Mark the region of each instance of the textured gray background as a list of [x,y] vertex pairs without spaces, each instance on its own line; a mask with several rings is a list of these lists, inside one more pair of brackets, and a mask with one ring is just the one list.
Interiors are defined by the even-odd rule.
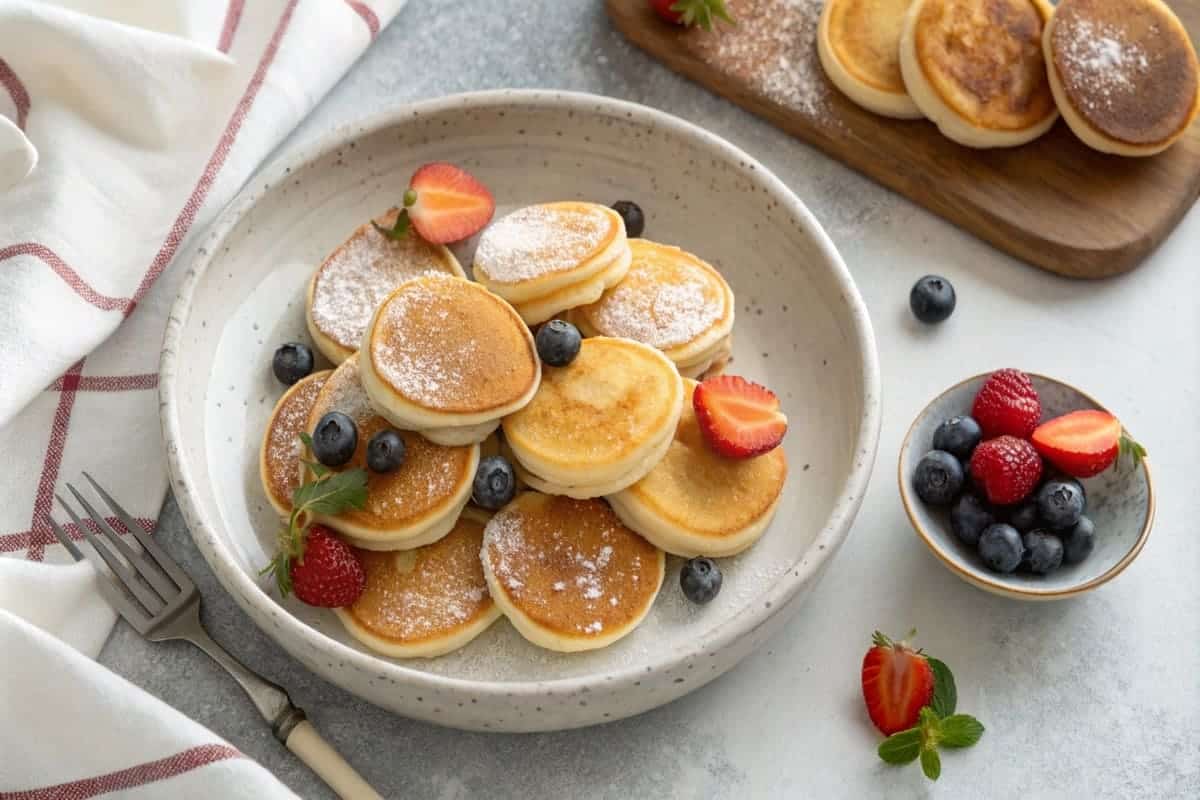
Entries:
[[[808,203],[841,249],[873,314],[885,382],[885,417],[876,473],[856,528],[807,606],[774,642],[730,674],[675,704],[627,721],[582,731],[524,736],[467,734],[407,721],[366,704],[306,672],[252,625],[220,588],[188,537],[172,501],[164,509],[160,537],[201,584],[210,631],[234,653],[288,688],[331,740],[388,798],[603,797],[1159,798],[1200,796],[1200,563],[1195,410],[1200,401],[1199,214],[1195,213],[1149,262],[1132,276],[1092,285],[1063,281],[1015,262],[657,65],[631,47],[608,25],[599,0],[413,0],[283,149],[307,141],[347,120],[407,101],[473,89],[536,86],[591,91],[646,103],[703,125],[760,157]],[[1083,598],[1051,605],[1031,605],[991,597],[957,580],[923,548],[903,517],[894,482],[896,453],[909,421],[930,397],[967,374],[1012,364],[1061,377],[1103,398],[1150,449],[1157,478],[1159,521],[1144,554],[1119,580]],[[955,667],[963,710],[976,714],[989,728],[978,747],[945,755],[940,784],[929,788],[916,767],[889,769],[873,755],[878,738],[866,719],[858,689],[858,667],[873,628],[900,633],[916,625],[923,646]],[[121,623],[102,655],[102,662],[225,737],[308,799],[332,796],[306,768],[279,746],[233,682],[187,644],[147,645]],[[919,330],[906,311],[908,287],[929,270],[948,275],[959,290],[959,312],[938,330]]]

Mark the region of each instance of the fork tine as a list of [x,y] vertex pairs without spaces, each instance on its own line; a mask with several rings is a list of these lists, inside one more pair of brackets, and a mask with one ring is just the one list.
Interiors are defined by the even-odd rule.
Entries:
[[68,482],[67,487],[95,523],[104,536],[153,588],[164,601],[168,601],[181,592],[142,555],[134,552],[112,528],[104,517],[95,510],[87,500]]
[[187,575],[161,547],[152,536],[145,532],[115,500],[111,495],[96,482],[88,472],[84,471],[84,476],[104,501],[161,569],[166,572],[180,589],[186,591],[195,586]]
[[[144,607],[150,615],[158,613],[165,606],[161,600],[138,582],[136,578],[104,544],[86,526],[70,505],[56,494],[59,503],[70,516],[95,551],[121,583]],[[93,562],[94,566],[100,567],[99,563]]]
[[52,517],[47,517],[48,522],[58,540],[76,561],[81,561],[84,557],[71,539]]

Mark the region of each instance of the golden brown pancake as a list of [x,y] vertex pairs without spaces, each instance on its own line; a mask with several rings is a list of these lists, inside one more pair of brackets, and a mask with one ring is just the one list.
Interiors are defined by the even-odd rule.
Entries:
[[[469,498],[478,459],[479,445],[448,447],[435,444],[411,431],[398,431],[406,446],[405,458],[400,468],[390,473],[378,473],[368,470],[368,496],[364,510],[348,510],[334,517],[320,519],[343,533],[357,546],[372,549],[409,549],[435,541],[449,532]],[[326,381],[308,416],[307,431],[313,431],[323,414],[338,410],[352,418],[358,427],[358,448],[348,464],[338,469],[366,468],[366,447],[373,434],[392,426],[372,408],[359,380],[358,358],[351,358],[343,362]]]
[[1061,0],[1045,37],[1045,55],[1051,66],[1051,84],[1069,125],[1086,143],[1101,150],[1129,155],[1147,155],[1162,151],[1186,132],[1200,108],[1200,73],[1195,52],[1187,32],[1168,6],[1158,0]]
[[277,403],[268,421],[260,451],[260,475],[267,499],[280,515],[285,517],[291,514],[293,494],[300,482],[299,459],[303,447],[299,436],[306,428],[309,413],[318,394],[332,371],[326,370],[308,375],[289,388]]
[[1046,72],[1041,44],[1042,32],[1052,10],[1043,0],[913,0],[902,41],[901,59],[906,85],[920,108],[950,138],[973,147],[1010,146],[1028,141],[1046,131],[1058,115]]
[[[406,282],[380,306],[371,325],[360,358],[365,385],[374,405],[397,425],[418,430],[470,426],[490,422],[523,406],[533,395],[540,379],[540,365],[531,333],[510,305],[478,284],[455,278],[429,276]],[[480,442],[490,430],[477,438]]]
[[828,0],[823,11],[818,37],[819,54],[827,75],[851,100],[876,113],[901,118],[920,118],[921,113],[909,96],[903,80],[899,57],[899,45],[906,13],[913,0]]
[[669,450],[656,467],[636,484],[609,498],[618,516],[630,527],[667,552],[686,557],[702,555],[716,557],[733,555],[752,545],[764,532],[774,514],[787,477],[786,455],[781,447],[753,459],[737,460],[723,458],[714,453],[705,440],[692,406],[692,397],[696,383],[688,380],[684,411]]
[[[446,247],[425,242],[413,230],[401,240],[388,239],[368,223],[359,227],[347,240],[330,254],[314,274],[308,288],[306,317],[309,330],[322,353],[336,364],[358,350],[372,315],[381,302],[404,281],[428,273],[465,277],[465,273],[454,256]],[[388,229],[395,224],[398,211],[393,208],[376,221]]]
[[665,567],[664,553],[624,526],[602,500],[577,500],[526,491],[496,514],[486,526],[482,554],[484,570],[493,599],[522,635],[539,646],[565,653],[607,646],[632,630],[645,617],[661,585]]
[[335,610],[351,635],[369,647],[391,657],[434,657],[462,647],[481,633],[501,615],[488,592],[479,555],[487,516],[467,510],[449,534],[435,543],[413,550],[391,552],[357,551],[366,575],[365,591],[351,606]]

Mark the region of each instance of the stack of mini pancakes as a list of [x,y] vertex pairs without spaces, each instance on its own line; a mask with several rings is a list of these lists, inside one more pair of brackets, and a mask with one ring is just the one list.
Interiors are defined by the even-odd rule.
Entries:
[[[725,460],[708,449],[690,403],[696,378],[719,373],[730,360],[735,298],[719,271],[683,249],[627,237],[622,218],[608,207],[578,201],[524,207],[494,222],[479,238],[471,282],[451,251],[411,236],[395,242],[370,223],[359,228],[319,266],[307,290],[307,322],[313,341],[335,368],[313,373],[290,388],[278,401],[263,438],[259,470],[269,503],[284,517],[291,512],[290,498],[303,477],[301,436],[332,410],[349,415],[359,430],[359,447],[343,469],[366,468],[366,442],[385,426],[398,430],[406,445],[406,459],[394,473],[368,473],[367,506],[332,517],[316,517],[357,548],[366,574],[366,591],[352,606],[335,610],[349,632],[368,647],[392,657],[433,657],[464,646],[503,614],[527,640],[563,652],[602,648],[627,634],[646,616],[664,579],[666,554],[724,556],[743,551],[763,534],[777,507],[788,469],[782,449],[745,461]],[[509,505],[492,514],[469,503],[480,455],[506,455],[524,488]],[[530,328],[555,316],[571,318],[586,336],[577,357],[566,367],[542,366]],[[395,222],[394,209],[376,220],[383,229]]]
[[827,0],[818,31],[818,53],[829,79],[854,102],[875,113],[898,118],[929,118],[951,140],[973,148],[1011,147],[1030,142],[1050,129],[1060,114],[1081,141],[1100,151],[1128,156],[1149,156],[1165,150],[1184,135],[1200,110],[1200,70],[1194,48],[1184,27],[1163,0],[1062,0],[1055,6],[1043,0]]

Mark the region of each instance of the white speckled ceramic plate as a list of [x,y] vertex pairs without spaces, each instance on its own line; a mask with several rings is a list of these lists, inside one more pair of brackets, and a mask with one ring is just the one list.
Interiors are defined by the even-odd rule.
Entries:
[[[253,179],[213,228],[170,318],[162,362],[162,412],[173,486],[196,542],[223,584],[257,624],[312,670],[368,700],[410,716],[464,728],[521,731],[575,727],[633,714],[672,700],[725,672],[769,636],[811,589],[849,530],[866,488],[876,449],[880,422],[879,371],[868,314],[844,264],[817,222],[788,188],[745,153],[695,126],[648,108],[596,96],[513,90],[457,96],[408,106],[333,133],[308,151],[288,156]],[[267,561],[277,521],[258,484],[256,453],[266,419],[282,389],[268,367],[275,346],[305,337],[304,286],[318,262],[357,225],[397,201],[415,167],[435,159],[459,163],[484,180],[499,201],[499,213],[532,202],[580,198],[606,203],[634,198],[647,212],[646,236],[696,251],[724,272],[738,297],[734,370],[776,388],[792,423],[785,445],[792,470],[778,516],[763,540],[742,556],[724,561],[724,590],[714,603],[699,609],[681,599],[675,560],[654,609],[640,629],[607,649],[576,655],[553,654],[526,643],[503,619],[463,650],[437,659],[402,662],[374,655],[352,640],[331,613],[278,599],[257,571]]]
[[[914,529],[930,549],[949,569],[971,584],[997,594],[1023,600],[1053,600],[1076,596],[1106,583],[1122,572],[1139,555],[1152,529],[1155,507],[1149,463],[1145,460],[1135,469],[1126,457],[1119,466],[1081,482],[1087,495],[1086,513],[1096,525],[1095,550],[1080,564],[1063,566],[1049,575],[1042,576],[1021,572],[1000,575],[985,568],[973,549],[958,540],[950,526],[948,512],[926,506],[913,491],[910,479],[920,459],[930,450],[934,432],[941,422],[959,414],[969,414],[976,395],[990,372],[962,381],[933,400],[914,421],[900,450],[898,471],[901,498]],[[1044,421],[1080,409],[1105,409],[1097,401],[1072,386],[1042,375],[1030,375],[1041,401]]]

